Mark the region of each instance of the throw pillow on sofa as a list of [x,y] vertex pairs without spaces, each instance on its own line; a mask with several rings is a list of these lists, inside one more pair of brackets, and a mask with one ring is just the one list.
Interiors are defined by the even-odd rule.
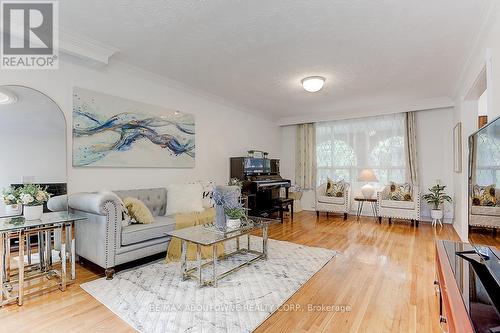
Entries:
[[176,184],[167,186],[167,205],[166,207],[167,211],[165,215],[172,215],[180,213],[202,212],[204,210],[203,203],[203,188],[201,184],[197,183],[193,184]]
[[128,212],[129,216],[139,224],[150,224],[154,222],[154,219],[151,213],[145,204],[141,200],[134,198],[128,197],[123,199],[123,202]]

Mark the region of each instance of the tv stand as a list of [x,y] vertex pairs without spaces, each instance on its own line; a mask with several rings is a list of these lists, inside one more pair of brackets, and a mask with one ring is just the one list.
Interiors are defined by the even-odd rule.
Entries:
[[450,241],[436,241],[436,276],[435,287],[439,298],[440,324],[445,332],[489,333],[500,332],[500,287],[483,261],[470,244]]

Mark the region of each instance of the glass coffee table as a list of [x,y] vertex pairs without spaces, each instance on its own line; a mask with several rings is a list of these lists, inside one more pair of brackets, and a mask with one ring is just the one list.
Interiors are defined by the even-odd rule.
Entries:
[[[268,229],[269,225],[280,222],[279,220],[269,219],[257,217],[249,217],[249,225],[236,230],[224,233],[211,228],[205,225],[200,225],[177,230],[166,233],[181,240],[181,280],[191,279],[197,279],[200,287],[208,285],[217,286],[217,281],[237,270],[258,260],[267,258],[267,253]],[[239,265],[223,272],[218,273],[217,268],[217,262],[239,254],[254,254],[255,256],[244,261]],[[227,254],[220,258],[217,257],[217,245],[231,240],[235,240],[236,246],[236,250]],[[262,252],[257,249],[252,249],[250,243],[250,234],[258,230],[262,230]],[[196,266],[188,269],[187,254],[188,242],[192,243],[196,245]],[[202,263],[201,246],[212,246],[212,260]],[[205,279],[202,275],[203,268],[212,265],[212,271],[211,278]],[[246,238],[246,241],[240,242],[241,237]],[[245,243],[246,247],[241,246]]]

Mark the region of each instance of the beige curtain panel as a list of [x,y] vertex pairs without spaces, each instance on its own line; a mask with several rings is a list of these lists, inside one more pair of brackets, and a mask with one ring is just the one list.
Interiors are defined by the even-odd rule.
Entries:
[[315,123],[308,123],[306,124],[301,124],[297,125],[296,148],[295,183],[305,189],[315,189],[316,163],[316,140]]
[[406,112],[405,131],[405,141],[406,145],[405,149],[407,168],[406,166],[407,174],[407,180],[413,184],[418,184],[418,166],[416,136],[416,125],[415,112]]

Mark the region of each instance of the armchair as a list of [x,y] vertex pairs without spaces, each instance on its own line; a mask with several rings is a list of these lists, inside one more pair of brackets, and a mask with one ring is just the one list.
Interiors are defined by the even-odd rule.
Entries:
[[319,218],[319,212],[326,212],[328,217],[328,213],[343,213],[344,217],[344,220],[346,220],[350,209],[350,183],[345,183],[344,191],[342,197],[326,196],[326,183],[316,188],[315,195],[315,205],[316,213]]
[[421,194],[418,186],[412,186],[412,196],[411,200],[407,201],[392,200],[389,195],[390,191],[390,184],[381,191],[377,193],[377,208],[379,219],[379,223],[381,223],[383,217],[389,218],[389,223],[392,223],[392,218],[410,220],[412,226],[415,222],[416,227],[418,227],[420,218],[420,198]]
[[497,204],[493,206],[483,206],[478,203],[475,203],[472,196],[473,191],[470,189],[469,196],[469,231],[473,228],[491,228],[495,234],[496,230],[500,228],[500,189],[495,187],[495,195],[497,200]]

